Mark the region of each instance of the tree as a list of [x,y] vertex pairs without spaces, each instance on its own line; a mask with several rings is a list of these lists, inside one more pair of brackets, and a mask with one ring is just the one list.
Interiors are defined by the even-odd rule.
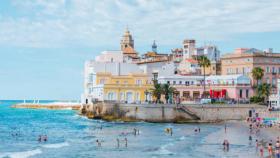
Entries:
[[205,68],[209,67],[211,64],[209,59],[205,56],[201,56],[198,58],[198,62],[199,66],[203,68],[203,72],[204,80],[203,84],[204,88],[203,86],[204,91],[203,89],[203,96],[206,90],[205,79]]
[[270,84],[264,83],[262,84],[260,84],[257,89],[258,95],[260,97],[264,98],[264,100],[265,102],[268,98],[270,94],[270,87],[271,89]]
[[156,103],[159,103],[160,101],[161,96],[162,92],[162,88],[161,84],[159,84],[155,82],[154,83],[154,88],[151,89],[152,96],[153,95],[156,99]]
[[162,87],[162,91],[165,96],[166,103],[168,103],[169,98],[170,94],[173,94],[176,89],[170,86],[170,84],[163,84]]
[[254,67],[252,71],[252,75],[255,80],[257,80],[257,85],[261,84],[259,82],[259,80],[261,80],[263,78],[264,74],[264,70],[262,68],[258,67]]

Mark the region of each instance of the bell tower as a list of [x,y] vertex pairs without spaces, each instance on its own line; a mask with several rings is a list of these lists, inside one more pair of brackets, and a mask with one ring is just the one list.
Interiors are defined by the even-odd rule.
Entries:
[[130,33],[127,27],[126,30],[123,36],[122,37],[120,44],[121,45],[121,49],[122,51],[126,48],[130,47],[130,48],[134,49],[134,41],[131,34]]
[[154,41],[152,47],[152,51],[156,53],[157,53],[157,46],[155,40]]

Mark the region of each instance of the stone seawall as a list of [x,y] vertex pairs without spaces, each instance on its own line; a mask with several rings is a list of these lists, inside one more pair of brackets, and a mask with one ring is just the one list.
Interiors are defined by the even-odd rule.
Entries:
[[262,111],[266,109],[266,107],[257,105],[181,105],[177,106],[172,104],[168,105],[158,104],[128,104],[106,103],[98,103],[91,105],[83,105],[79,112],[91,118],[98,118],[108,120],[136,121],[159,122],[213,122],[227,120],[242,120],[249,116],[249,111],[253,108],[257,111]]

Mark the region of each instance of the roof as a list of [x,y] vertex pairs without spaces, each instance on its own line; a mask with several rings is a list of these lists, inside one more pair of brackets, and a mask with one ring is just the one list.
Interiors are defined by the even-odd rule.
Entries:
[[206,77],[206,81],[235,81],[239,84],[250,84],[250,78],[244,75],[240,74],[235,74],[237,75],[213,75]]
[[131,47],[129,46],[125,48],[124,47],[123,52],[125,54],[137,54],[137,52]]
[[85,66],[92,68],[92,72],[95,73],[101,72],[106,73],[111,73],[113,75],[127,75],[131,73],[143,73],[143,69],[142,71],[136,64],[128,63],[110,62],[99,62],[91,61]]
[[202,76],[196,76],[188,75],[190,76],[176,75],[172,75],[170,76],[160,76],[158,77],[159,81],[161,79],[196,79],[201,80],[199,79],[204,79],[204,77]]
[[193,59],[187,59],[184,61],[191,63],[198,63],[198,61]]

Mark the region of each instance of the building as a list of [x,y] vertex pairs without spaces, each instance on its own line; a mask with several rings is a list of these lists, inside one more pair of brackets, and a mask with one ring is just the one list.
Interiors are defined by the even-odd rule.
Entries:
[[183,49],[181,48],[174,48],[176,49],[172,49],[171,51],[172,55],[171,53],[172,57],[172,61],[175,62],[176,62],[180,63],[183,59]]
[[213,98],[218,98],[220,97],[225,98],[229,98],[237,100],[249,100],[253,95],[253,90],[251,86],[251,83],[250,78],[244,75],[238,74],[240,75],[222,75],[214,76],[216,75],[208,76],[206,79],[206,86],[209,91],[210,97]]
[[82,102],[87,103],[85,102],[89,103],[93,101],[94,100],[104,100],[104,94],[103,96],[104,91],[101,83],[105,83],[105,81],[99,80],[98,79],[97,74],[100,73],[110,74],[113,76],[127,76],[130,74],[143,74],[143,70],[140,69],[136,64],[130,63],[110,62],[104,62],[88,61],[85,63],[84,70],[84,92],[82,96]]
[[[253,93],[250,83],[250,79],[246,76],[242,75],[229,75],[215,76],[214,75],[206,77],[206,91],[210,98],[219,98],[239,100],[249,100]],[[204,78],[203,76],[190,76],[175,75],[171,76],[162,76],[158,77],[158,82],[164,84],[169,84],[177,90],[176,94],[180,97],[182,101],[186,101],[200,99],[202,96],[204,88],[203,82]]]
[[93,98],[95,98],[99,100],[100,101],[117,101],[127,103],[135,103],[144,102],[152,99],[150,93],[146,93],[152,88],[152,85],[148,82],[148,78],[146,74],[141,73],[137,74],[136,73],[132,73],[125,75],[113,75],[110,73],[102,72],[100,72],[96,74],[96,82],[94,86],[92,88],[92,92]]
[[122,51],[104,51],[102,52],[101,53],[101,54],[95,57],[95,61],[98,62],[124,62],[124,59]]
[[280,54],[278,53],[273,53],[272,49],[269,49],[264,51],[253,48],[238,48],[232,53],[230,53],[225,55],[221,57],[221,65],[222,69],[221,74],[224,75],[239,74],[243,74],[249,76],[252,82],[252,86],[256,85],[257,81],[254,80],[251,73],[253,68],[257,67],[261,67],[264,71],[264,75],[262,81],[263,83],[267,83],[271,85],[272,85],[272,93],[276,93],[276,85],[277,80],[280,76]]
[[130,62],[137,61],[139,58],[138,54],[134,48],[134,40],[128,29],[127,28],[123,36],[122,37],[120,44],[121,49],[123,56],[125,62]]
[[271,109],[280,109],[280,79],[277,79],[277,93],[275,94],[273,94],[269,96],[268,107]]

